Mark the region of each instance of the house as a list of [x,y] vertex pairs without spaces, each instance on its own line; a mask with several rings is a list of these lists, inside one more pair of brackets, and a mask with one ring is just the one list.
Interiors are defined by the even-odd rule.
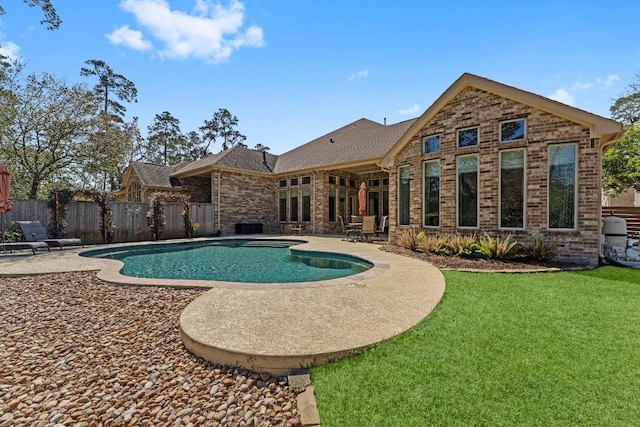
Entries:
[[[214,203],[214,224],[225,234],[233,233],[237,223],[301,224],[307,233],[332,233],[341,231],[340,217],[347,218],[358,211],[357,191],[363,181],[367,187],[367,215],[389,216],[389,240],[394,243],[405,230],[424,230],[429,233],[486,233],[504,237],[510,234],[525,244],[540,235],[545,241],[559,241],[562,259],[596,264],[599,254],[601,227],[601,156],[604,149],[623,137],[625,129],[619,123],[522,90],[470,74],[462,74],[419,118],[388,125],[363,118],[278,156],[241,147],[236,147],[186,165],[165,170],[164,186],[171,189],[171,178],[180,183],[180,191],[188,191],[194,201]],[[130,194],[135,168],[130,167],[131,175],[125,178],[121,194]]]
[[381,161],[380,166],[390,171],[390,198],[392,217],[392,241],[404,227],[416,227],[435,232],[447,233],[456,232],[464,233],[481,232],[503,236],[510,234],[523,243],[529,243],[538,235],[545,241],[559,241],[560,257],[566,261],[598,263],[601,235],[601,155],[605,149],[623,137],[625,129],[619,123],[534,94],[470,74],[464,74],[455,82],[420,116]]
[[171,191],[183,191],[182,185],[178,179],[172,177],[171,174],[181,167],[185,166],[185,163],[169,166],[157,165],[132,161],[125,172],[121,188],[113,193],[117,200],[131,202],[144,202],[148,201],[149,195],[155,192],[162,191],[166,192]]

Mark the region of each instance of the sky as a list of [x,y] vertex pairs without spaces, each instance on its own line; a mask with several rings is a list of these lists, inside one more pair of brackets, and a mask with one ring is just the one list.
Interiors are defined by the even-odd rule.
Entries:
[[[237,130],[247,136],[247,146],[266,145],[273,154],[281,154],[361,118],[392,124],[419,116],[465,71],[559,101],[608,118],[613,100],[622,95],[640,70],[640,38],[634,20],[640,13],[640,1],[517,1],[299,0],[120,0],[81,1],[75,0],[51,0],[63,22],[59,29],[51,31],[39,23],[43,18],[41,10],[14,0],[1,3],[7,13],[0,17],[0,45],[6,54],[21,58],[30,73],[50,73],[70,83],[96,84],[95,77],[81,77],[80,70],[87,60],[99,59],[134,83],[138,91],[138,103],[127,104],[127,118],[138,117],[143,137],[156,114],[167,111],[179,120],[183,134],[197,129],[223,107],[238,118]],[[219,142],[211,151],[221,150]]]

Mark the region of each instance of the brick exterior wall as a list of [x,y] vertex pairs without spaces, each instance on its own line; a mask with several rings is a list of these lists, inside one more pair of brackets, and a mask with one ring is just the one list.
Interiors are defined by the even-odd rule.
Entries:
[[[406,227],[397,227],[398,208],[397,204],[398,180],[397,167],[410,165],[410,228],[423,230],[423,162],[432,159],[440,159],[440,228],[424,228],[427,233],[452,233],[471,234],[474,230],[456,228],[456,162],[459,155],[477,153],[479,157],[479,226],[475,231],[479,233],[486,232],[494,236],[506,237],[510,233],[517,241],[527,244],[538,234],[547,242],[559,241],[561,260],[596,264],[599,256],[599,226],[601,219],[600,194],[600,158],[599,141],[590,139],[589,129],[581,125],[551,114],[482,90],[468,87],[464,89],[442,108],[410,141],[396,156],[394,167],[390,172],[390,240],[395,242]],[[551,144],[576,143],[578,149],[577,226],[575,231],[553,231],[548,228],[547,205],[548,148]],[[526,222],[524,231],[499,230],[499,153],[502,149],[524,148],[526,153]],[[518,142],[499,142],[500,121],[526,118],[527,140]],[[479,146],[458,149],[456,137],[458,128],[479,126]],[[423,138],[438,133],[441,138],[441,149],[439,153],[423,155]]]
[[185,193],[191,195],[190,203],[210,203],[211,199],[211,192],[210,179],[206,177],[194,176],[192,177],[180,178],[181,184],[180,191]]
[[262,223],[267,225],[277,221],[277,201],[276,182],[272,177],[248,175],[223,171],[214,171],[211,175],[211,201],[214,205],[214,229],[220,229],[224,235],[235,234],[235,223]]

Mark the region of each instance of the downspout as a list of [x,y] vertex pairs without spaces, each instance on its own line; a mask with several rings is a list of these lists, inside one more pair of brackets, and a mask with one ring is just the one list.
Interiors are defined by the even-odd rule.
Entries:
[[221,235],[221,221],[220,217],[221,213],[221,183],[221,170],[218,170],[218,184],[217,199],[218,221],[218,225],[217,229],[220,233]]
[[315,236],[316,220],[315,214],[316,206],[315,200],[316,198],[316,172],[312,170],[313,181],[312,179],[313,184],[312,189],[313,189],[312,194],[312,234],[314,234]]

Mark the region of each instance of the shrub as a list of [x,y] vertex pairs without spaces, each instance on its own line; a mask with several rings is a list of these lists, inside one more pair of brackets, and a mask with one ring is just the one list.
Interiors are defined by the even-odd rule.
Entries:
[[422,252],[433,253],[439,255],[451,255],[450,245],[447,237],[441,236],[425,236],[418,241],[418,250]]
[[538,261],[549,261],[557,257],[559,250],[559,245],[557,241],[547,243],[543,241],[541,236],[536,236],[534,240],[530,245],[526,246],[526,252],[529,257]]
[[469,256],[473,253],[476,248],[477,243],[478,239],[475,233],[465,236],[458,233],[448,239],[449,253],[459,256]]
[[[411,230],[404,230],[400,235],[398,239],[398,245],[407,249],[414,251],[416,251],[418,244],[417,236],[414,230],[410,229]],[[424,233],[420,232],[419,235],[424,236]]]
[[509,235],[503,239],[491,237],[489,234],[485,233],[479,238],[475,246],[475,251],[488,258],[493,259],[506,259],[511,257],[514,255],[512,251],[517,244],[517,242],[511,240],[511,235]]

